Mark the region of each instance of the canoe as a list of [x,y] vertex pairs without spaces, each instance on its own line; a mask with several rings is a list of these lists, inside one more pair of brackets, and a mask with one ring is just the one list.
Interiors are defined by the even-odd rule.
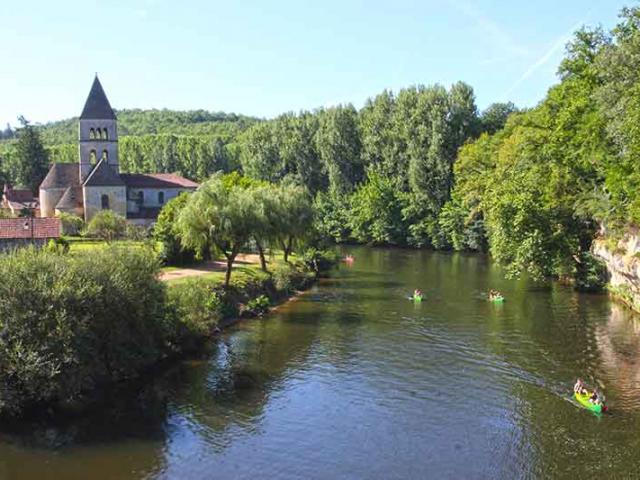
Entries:
[[589,399],[592,394],[590,393],[585,394],[581,394],[576,392],[574,395],[577,401],[584,407],[596,413],[602,413],[602,404],[598,405],[591,403]]

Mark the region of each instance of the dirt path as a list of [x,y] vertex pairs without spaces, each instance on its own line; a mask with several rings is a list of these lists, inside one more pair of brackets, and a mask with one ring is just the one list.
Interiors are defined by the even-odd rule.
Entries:
[[[206,262],[189,267],[166,271],[161,272],[159,279],[162,281],[167,281],[184,278],[198,276],[213,272],[222,272],[226,271],[226,262],[221,260],[215,260],[217,261]],[[256,254],[239,254],[234,262],[234,266],[241,265],[259,265],[259,256]]]

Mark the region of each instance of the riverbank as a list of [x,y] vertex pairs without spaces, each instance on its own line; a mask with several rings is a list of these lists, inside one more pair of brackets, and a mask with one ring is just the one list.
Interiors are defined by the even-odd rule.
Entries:
[[111,387],[144,377],[158,367],[177,358],[195,353],[224,326],[239,318],[263,315],[271,307],[310,285],[335,262],[331,253],[310,252],[290,263],[278,264],[268,273],[252,267],[234,269],[231,284],[225,289],[223,278],[200,276],[167,283],[160,280],[161,271],[155,254],[148,248],[122,248],[114,246],[71,255],[36,249],[27,249],[0,256],[0,296],[3,300],[0,304],[0,416],[19,418],[35,413],[47,412],[52,416],[66,412],[78,413],[104,395]]
[[167,276],[175,271],[163,272],[160,277],[167,284],[168,303],[179,319],[182,326],[179,342],[186,351],[198,350],[201,344],[224,328],[243,318],[262,316],[278,305],[290,299],[313,284],[317,278],[327,272],[337,261],[336,255],[329,252],[316,252],[311,256],[303,257],[287,263],[281,261],[273,263],[270,271],[266,272],[251,264],[251,255],[245,255],[240,258],[244,266],[235,268],[229,287],[223,288],[224,270],[212,263],[184,270],[179,275]]

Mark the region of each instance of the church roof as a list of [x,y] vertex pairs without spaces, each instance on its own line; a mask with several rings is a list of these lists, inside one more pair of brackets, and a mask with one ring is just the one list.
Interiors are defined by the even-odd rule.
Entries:
[[95,167],[84,182],[84,186],[124,186],[125,184],[118,174],[114,171],[108,163],[106,158],[102,158]]
[[128,187],[135,188],[191,188],[195,189],[199,186],[197,183],[176,174],[161,173],[157,174],[121,174],[122,179]]
[[106,95],[97,76],[96,75],[87,99],[79,119],[116,119],[115,113],[111,107]]
[[79,184],[79,163],[54,163],[40,186],[41,189],[58,188],[62,188]]
[[72,209],[81,208],[83,205],[83,198],[82,187],[79,185],[75,185],[67,188],[67,189],[55,207],[57,209]]

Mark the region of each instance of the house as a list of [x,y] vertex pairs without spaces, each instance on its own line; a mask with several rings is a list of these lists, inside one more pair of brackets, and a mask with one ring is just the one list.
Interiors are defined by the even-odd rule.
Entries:
[[162,206],[169,200],[186,191],[193,191],[198,187],[197,183],[175,174],[157,173],[158,174],[120,173],[119,167],[117,118],[96,75],[85,105],[79,118],[79,163],[57,163],[53,165],[40,186],[40,209],[42,217],[54,217],[64,212],[79,216],[88,222],[94,215],[102,210],[109,209],[126,218],[130,223],[148,225],[155,221]]
[[[39,199],[33,195],[30,190],[15,189],[8,183],[4,185],[2,199],[1,197],[0,207],[8,212],[13,216],[39,216]],[[25,211],[29,215],[24,215]]]
[[56,218],[9,218],[7,219],[0,219],[0,252],[32,244],[41,246],[47,243],[51,239],[56,239],[60,237],[61,233],[61,227],[60,220]]

